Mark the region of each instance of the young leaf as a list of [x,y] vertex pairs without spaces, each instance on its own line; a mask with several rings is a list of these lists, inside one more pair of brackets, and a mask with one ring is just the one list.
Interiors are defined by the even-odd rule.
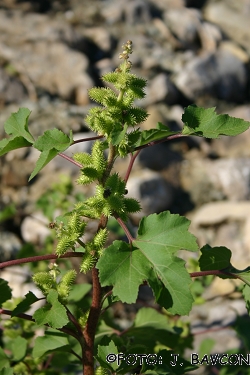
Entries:
[[207,109],[199,107],[195,105],[191,105],[186,108],[184,113],[182,119],[184,126],[182,133],[184,135],[195,135],[204,137],[209,138],[217,138],[221,135],[231,136],[235,136],[247,130],[250,126],[250,122],[246,121],[242,119],[231,117],[226,114],[217,115],[215,112],[215,108],[209,108]]
[[0,298],[0,306],[6,301],[12,298],[11,288],[9,286],[7,281],[1,278],[0,279],[0,291],[1,289]]
[[201,252],[202,254],[199,260],[199,264],[200,268],[202,271],[211,270],[220,270],[226,268],[230,266],[231,252],[228,248],[224,247],[215,247],[213,248],[208,245],[206,245],[201,248]]
[[17,316],[18,314],[26,312],[30,307],[32,304],[40,300],[30,291],[25,295],[25,299],[19,303],[16,307],[12,312],[11,316]]
[[65,307],[58,301],[58,294],[55,290],[51,290],[48,294],[47,296],[47,300],[49,304],[50,305],[45,305],[44,307],[40,308],[34,313],[33,317],[35,320],[37,325],[41,325],[48,324],[53,328],[61,328],[67,324],[69,320],[67,316]]
[[32,353],[34,358],[37,358],[42,356],[49,351],[52,351],[57,349],[61,349],[67,347],[69,344],[67,335],[63,333],[58,331],[59,330],[48,329],[45,333],[45,335],[41,337],[37,337],[35,340],[34,348],[33,349],[33,353]]
[[29,109],[25,108],[19,108],[18,112],[14,113],[12,113],[8,120],[5,122],[5,126],[4,126],[6,134],[12,135],[16,137],[22,137],[32,144],[34,142],[34,138],[33,137],[30,133],[28,129],[28,119],[31,112]]

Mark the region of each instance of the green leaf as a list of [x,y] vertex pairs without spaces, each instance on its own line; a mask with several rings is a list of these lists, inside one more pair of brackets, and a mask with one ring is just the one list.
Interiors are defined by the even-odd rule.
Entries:
[[3,369],[7,370],[5,369],[10,366],[10,362],[9,357],[5,354],[4,350],[0,347],[0,367],[1,373]]
[[44,151],[40,154],[39,158],[36,163],[35,167],[29,178],[29,181],[36,176],[38,172],[50,162],[58,153],[59,152],[55,149],[51,149],[51,150]]
[[107,345],[98,345],[98,353],[96,357],[101,366],[105,368],[109,368],[113,373],[119,367],[116,361],[112,362],[114,363],[109,363],[107,360],[107,356],[111,354],[115,354],[116,355],[118,354],[118,350],[116,346],[112,340],[110,338],[109,340],[109,344]]
[[155,141],[169,137],[170,135],[174,135],[180,133],[178,132],[174,132],[165,127],[165,129],[155,129],[145,130],[141,132],[140,139],[136,142],[135,147],[141,146]]
[[67,335],[63,333],[56,330],[54,330],[50,329],[46,331],[44,336],[36,338],[32,354],[34,358],[37,358],[42,356],[46,353],[57,349],[61,349],[66,347],[70,344],[69,343]]
[[48,305],[43,306],[45,307],[40,308],[34,313],[33,318],[35,319],[36,323],[38,326],[46,324],[48,324],[53,328],[61,328],[67,324],[69,320],[68,319],[65,307],[58,301],[58,294],[55,290],[51,290],[48,294],[47,297]]
[[2,370],[0,367],[0,375],[13,375],[13,368],[7,367],[9,368],[4,367]]
[[161,250],[166,250],[169,252],[174,252],[182,249],[190,251],[197,251],[198,247],[195,236],[188,232],[188,229],[190,225],[190,221],[186,218],[177,214],[172,214],[168,211],[164,211],[159,214],[153,214],[143,218],[140,223],[138,231],[138,235],[136,241],[134,241],[137,247],[143,247],[144,250],[151,252],[157,252]]
[[12,312],[11,316],[17,316],[18,314],[26,312],[30,307],[32,304],[40,300],[30,291],[25,295],[25,299],[19,303],[16,307]]
[[55,156],[64,151],[73,143],[72,132],[70,132],[70,138],[60,130],[54,128],[54,129],[46,131],[42,136],[38,137],[33,146],[42,152],[29,179],[29,181],[36,176],[36,174],[52,160]]
[[28,129],[28,119],[30,115],[31,111],[29,109],[25,108],[19,108],[18,112],[14,113],[12,113],[8,120],[5,123],[5,131],[8,135],[12,135],[16,137],[22,137],[32,144],[34,142],[34,138],[33,137],[30,133]]
[[217,115],[215,112],[215,108],[210,108],[206,109],[195,105],[191,105],[186,108],[184,113],[182,119],[184,126],[182,133],[184,135],[195,135],[204,137],[209,138],[217,138],[221,135],[231,136],[235,136],[247,130],[250,126],[250,122],[240,119],[232,117],[226,114]]
[[44,134],[38,137],[33,146],[39,150],[40,151],[46,151],[54,149],[60,152],[64,151],[70,146],[72,142],[72,138],[63,133],[62,131],[55,128],[54,129],[48,130],[44,132]]
[[[86,283],[84,284],[79,284],[73,285],[68,297],[69,304],[70,303],[74,303],[82,300],[83,297],[91,290],[92,286],[91,284]],[[83,251],[83,248],[82,249]]]
[[27,340],[20,336],[16,338],[12,338],[11,342],[12,356],[12,360],[17,361],[17,362],[22,360],[24,357],[26,353],[27,347]]
[[0,298],[0,306],[2,306],[2,304],[12,298],[11,288],[9,287],[8,282],[3,279],[0,278],[0,291],[1,289]]
[[204,245],[200,250],[202,254],[199,260],[199,264],[201,271],[212,270],[220,270],[226,268],[230,266],[231,252],[228,248],[224,247],[213,247],[213,248],[208,245]]
[[19,136],[20,137],[13,137],[6,139],[6,138],[0,141],[0,156],[1,156],[11,151],[19,148],[31,146],[32,144],[32,143],[28,141],[23,137]]
[[155,214],[141,220],[137,239],[133,241],[133,247],[121,241],[115,241],[112,245],[107,248],[97,264],[99,271],[101,286],[113,285],[113,294],[119,297],[123,302],[132,303],[136,301],[139,286],[145,280],[149,280],[150,285],[154,291],[156,299],[165,305],[162,296],[163,291],[168,298],[166,305],[169,310],[174,314],[184,315],[189,313],[193,300],[189,287],[191,283],[191,279],[187,271],[184,266],[185,262],[181,259],[174,256],[173,252],[183,249],[194,251],[198,249],[195,237],[188,232],[189,220],[178,215],[172,215],[168,212],[163,212],[159,215]]
[[143,281],[147,279],[147,276],[150,272],[150,265],[144,262],[144,257],[139,250],[134,248],[132,252],[130,246],[126,243],[122,241],[114,241],[112,245],[105,249],[104,253],[97,263],[97,267],[99,270],[100,281],[102,286],[114,285],[113,294],[118,296],[122,302],[131,303],[135,303],[138,293],[139,285],[143,283]]

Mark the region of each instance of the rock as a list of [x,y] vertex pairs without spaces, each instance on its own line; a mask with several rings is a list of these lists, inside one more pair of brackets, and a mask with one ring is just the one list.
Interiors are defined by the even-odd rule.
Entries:
[[39,212],[35,213],[33,213],[32,216],[26,216],[21,225],[21,233],[23,238],[26,242],[38,245],[44,244],[46,239],[51,233],[51,229],[49,229],[48,224],[48,219],[43,215]]
[[250,158],[225,158],[211,161],[213,160],[192,159],[183,163],[181,167],[180,176],[182,187],[189,192],[194,203],[200,205],[210,201],[226,199],[234,201],[240,201],[249,199],[250,195],[249,183],[250,173]]
[[164,13],[164,19],[167,24],[175,37],[180,41],[182,48],[197,48],[198,30],[200,26],[201,13],[196,9],[190,9],[179,7],[181,8],[171,8]]
[[178,89],[189,99],[193,101],[201,100],[201,97],[216,97],[216,98],[237,103],[242,101],[246,94],[247,72],[245,67],[241,60],[229,51],[225,49],[219,49],[218,51],[191,59],[181,71],[180,71],[174,76],[173,80]]
[[250,4],[249,0],[239,0],[236,2],[232,0],[225,1],[221,0],[217,1],[209,1],[206,5],[203,12],[204,18],[212,23],[217,24],[221,29],[228,37],[236,42],[245,49],[249,55],[250,51],[250,47],[249,43],[250,35],[249,22],[250,8]]
[[128,194],[129,197],[133,197],[137,199],[141,202],[142,207],[142,211],[135,216],[141,218],[142,216],[157,212],[161,212],[168,208],[171,204],[173,199],[173,192],[172,188],[169,183],[162,178],[158,173],[152,171],[145,169],[137,175],[133,174],[129,179],[127,184]]
[[146,90],[146,97],[142,102],[143,106],[150,104],[156,103],[162,101],[167,104],[171,105],[177,102],[179,97],[178,92],[178,91],[174,85],[171,81],[168,75],[164,73],[159,73],[161,74],[156,75],[150,82]]
[[211,247],[224,246],[232,251],[232,257],[231,262],[233,266],[239,269],[245,269],[250,262],[250,246],[249,241],[250,213],[250,205],[249,201],[237,202],[224,201],[205,204],[193,214],[190,230],[197,238],[201,247],[208,243]]
[[0,231],[0,263],[3,262],[16,258],[18,252],[21,248],[21,242],[19,238],[13,233],[5,231]]

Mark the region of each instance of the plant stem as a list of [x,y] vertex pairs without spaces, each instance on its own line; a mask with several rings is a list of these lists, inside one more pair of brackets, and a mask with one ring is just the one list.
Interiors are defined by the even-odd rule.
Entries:
[[139,155],[140,151],[141,150],[137,150],[134,154],[132,152],[130,155],[130,162],[125,176],[124,181],[127,182],[129,177],[132,170],[133,165],[137,156]]
[[186,135],[181,134],[183,133],[179,133],[177,134],[171,135],[163,138],[156,141],[148,142],[150,143],[140,146],[136,147],[134,150],[134,151],[137,150],[141,150],[141,149],[156,145],[167,141],[183,137],[186,137]]
[[84,167],[79,163],[74,160],[70,157],[62,153],[57,154],[62,157],[72,163],[80,168]]
[[98,135],[100,136],[95,136],[87,138],[85,138],[77,140],[74,141],[73,144],[80,143],[88,141],[100,139],[104,137],[103,135]]
[[85,342],[85,346],[83,349],[84,371],[84,375],[94,375],[94,344],[95,334],[97,326],[101,311],[101,306],[102,292],[100,282],[99,283],[98,270],[95,268],[93,268],[92,271],[93,293],[91,306],[88,318],[83,334]]
[[65,258],[77,257],[81,257],[85,254],[82,252],[68,252],[65,254],[60,256],[60,257],[55,254],[51,254],[45,255],[35,256],[19,259],[8,261],[0,263],[0,269],[2,269],[6,267],[9,267],[22,264],[25,263],[35,262],[45,260],[49,260]]

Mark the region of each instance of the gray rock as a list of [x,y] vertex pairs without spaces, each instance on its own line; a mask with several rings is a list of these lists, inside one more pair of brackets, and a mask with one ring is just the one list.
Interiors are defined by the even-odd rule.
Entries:
[[239,1],[229,0],[226,1],[222,0],[216,1],[208,1],[204,10],[204,18],[209,21],[213,23],[218,25],[225,34],[231,39],[235,41],[244,48],[250,53],[250,47],[249,43],[250,37],[249,18],[250,12],[250,0],[237,0]]
[[194,101],[203,97],[215,97],[223,100],[235,102],[241,102],[245,97],[247,85],[247,71],[242,61],[230,52],[224,49],[222,49],[215,52],[204,56],[196,57],[187,63],[185,67],[174,76],[173,80],[178,89],[189,99]]
[[132,175],[129,179],[127,185],[128,192],[128,196],[134,197],[140,201],[142,206],[142,211],[135,216],[141,218],[142,216],[157,212],[161,212],[168,208],[171,204],[173,199],[173,190],[169,183],[162,178],[158,173],[145,169],[137,175]]
[[21,242],[19,238],[13,233],[5,231],[0,231],[0,262],[4,262],[16,258],[18,252],[21,248]]

